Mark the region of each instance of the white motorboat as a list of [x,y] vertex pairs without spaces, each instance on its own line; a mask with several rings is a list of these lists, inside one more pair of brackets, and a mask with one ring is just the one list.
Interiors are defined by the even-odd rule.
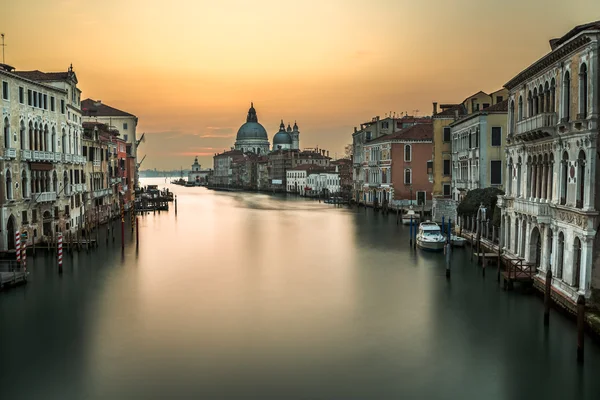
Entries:
[[442,251],[446,242],[446,239],[444,235],[442,235],[441,230],[438,224],[430,221],[427,221],[420,224],[418,232],[416,238],[416,243],[418,247],[425,250],[436,251]]
[[412,220],[415,225],[419,222],[420,218],[420,215],[416,213],[415,212],[412,208],[412,206],[411,206],[408,212],[403,215],[402,217],[402,221],[403,225],[409,225],[411,222],[411,218],[413,219]]
[[458,236],[455,235],[451,235],[451,244],[455,247],[464,247],[466,240],[465,238]]

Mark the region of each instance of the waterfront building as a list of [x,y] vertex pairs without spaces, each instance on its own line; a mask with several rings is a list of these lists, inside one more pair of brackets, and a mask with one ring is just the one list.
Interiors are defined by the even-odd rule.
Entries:
[[306,196],[310,189],[307,185],[307,180],[308,174],[314,172],[321,171],[325,168],[315,164],[300,164],[293,167],[286,171],[286,185],[288,193],[294,193],[298,194],[302,196]]
[[213,157],[214,163],[214,168],[212,185],[221,186],[232,186],[236,180],[233,174],[234,170],[232,167],[233,162],[238,159],[243,158],[244,154],[241,150],[232,150],[217,154]]
[[360,124],[360,130],[355,126],[352,138],[353,170],[354,194],[354,199],[358,202],[362,202],[363,196],[363,189],[366,178],[364,174],[365,172],[364,145],[370,141],[378,138],[381,136],[391,134],[419,123],[429,120],[427,117],[421,118],[406,115],[400,118],[387,117],[381,120],[379,116],[373,117],[371,121]]
[[336,166],[323,169],[322,171],[310,171],[306,179],[307,184],[306,193],[312,196],[324,195],[326,196],[339,194],[341,190],[339,173]]
[[198,162],[198,157],[196,156],[193,164],[192,165],[191,171],[189,171],[187,181],[196,185],[203,185],[208,183],[208,178],[212,173],[213,169],[202,169],[200,164]]
[[84,162],[81,152],[81,131],[80,94],[77,77],[71,67],[65,72],[19,71],[8,65],[0,64],[1,97],[2,115],[1,120],[2,130],[1,169],[2,183],[0,191],[0,251],[9,251],[15,249],[15,231],[27,232],[27,241],[29,245],[44,239],[51,240],[56,237],[56,233],[72,231],[78,223],[83,194],[80,188],[71,186],[74,179],[81,176],[81,167]]
[[307,148],[295,154],[294,161],[294,165],[302,165],[306,164],[317,165],[323,167],[327,167],[330,165],[331,159],[329,156],[329,151],[317,148]]
[[338,170],[340,178],[340,192],[346,196],[350,196],[352,192],[352,177],[352,159],[339,159],[330,162],[330,166],[336,166]]
[[137,163],[137,149],[140,140],[143,140],[143,136],[138,140],[136,131],[138,123],[138,118],[134,115],[130,113],[105,104],[100,100],[94,100],[89,98],[81,101],[81,110],[84,122],[97,122],[105,124],[112,130],[117,130],[120,135],[119,137],[126,142],[130,156],[134,158],[136,165],[133,171],[134,179],[132,183],[128,185],[128,190],[125,195],[127,204],[132,200],[139,181],[139,173]]
[[262,191],[268,190],[270,186],[269,179],[268,160],[268,156],[259,156],[256,161],[257,186],[257,190]]
[[600,206],[600,182],[596,177],[598,162],[598,121],[600,106],[599,75],[600,21],[592,23],[577,26],[560,38],[550,40],[550,52],[511,79],[505,86],[509,92],[508,136],[506,147],[506,194],[498,199],[502,217],[502,243],[504,252],[509,256],[520,258],[537,267],[536,285],[544,285],[546,270],[552,269],[552,285],[554,292],[572,308],[579,294],[599,300],[600,271],[597,266],[600,253],[597,235]]
[[490,94],[480,91],[468,97],[458,104],[441,104],[438,113],[438,102],[433,102],[433,152],[430,167],[430,178],[433,183],[433,196],[432,219],[437,222],[441,222],[442,218],[456,220],[456,203],[453,197],[452,182],[452,141],[451,124],[464,117],[489,107],[504,100],[506,96],[505,89]]
[[246,153],[241,156],[233,158],[231,165],[233,181],[232,182],[233,186],[247,190],[257,190],[258,183],[257,168],[257,163],[259,156],[253,153]]
[[235,150],[243,152],[254,152],[252,153],[263,155],[268,153],[270,149],[270,145],[266,129],[258,121],[257,114],[252,102],[248,113],[246,122],[238,130],[235,143]]
[[429,179],[427,162],[432,152],[433,125],[429,122],[414,125],[392,134],[382,136],[364,144],[363,173],[365,180],[363,186],[360,191],[361,195],[360,202],[369,205],[375,205],[392,204],[396,205],[413,204],[425,205],[431,198],[432,185]]
[[507,91],[504,89],[503,95],[498,97],[505,99],[500,102],[471,113],[450,124],[452,139],[452,196],[457,204],[467,195],[468,191],[475,189],[491,187],[503,188],[503,177],[504,151],[507,120],[508,100],[506,99]]

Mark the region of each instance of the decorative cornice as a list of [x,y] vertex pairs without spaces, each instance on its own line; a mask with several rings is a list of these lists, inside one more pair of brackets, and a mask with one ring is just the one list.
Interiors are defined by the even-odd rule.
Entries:
[[503,86],[509,90],[511,90],[539,73],[545,69],[552,66],[561,59],[576,50],[586,45],[592,41],[588,36],[582,36],[553,51],[540,59],[519,74]]

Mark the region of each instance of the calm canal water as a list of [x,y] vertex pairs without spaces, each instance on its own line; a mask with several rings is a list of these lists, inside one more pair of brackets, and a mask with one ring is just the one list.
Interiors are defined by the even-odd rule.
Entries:
[[[140,217],[140,247],[137,253],[128,229],[126,251],[121,254],[118,231],[114,245],[101,240],[99,250],[66,257],[64,275],[58,276],[54,258],[30,257],[31,283],[0,294],[0,397],[4,399],[157,399],[180,398],[217,399],[465,399],[600,398],[600,347],[586,337],[585,365],[580,367],[575,363],[576,333],[575,324],[553,311],[549,330],[543,329],[543,303],[534,296],[502,292],[491,269],[486,277],[468,260],[467,251],[455,250],[451,282],[445,280],[443,256],[409,249],[407,228],[371,211],[342,209],[312,201],[259,194],[216,193],[204,188],[169,187],[178,194],[178,216],[172,211]],[[145,184],[155,182],[164,186],[164,179],[145,180]]]

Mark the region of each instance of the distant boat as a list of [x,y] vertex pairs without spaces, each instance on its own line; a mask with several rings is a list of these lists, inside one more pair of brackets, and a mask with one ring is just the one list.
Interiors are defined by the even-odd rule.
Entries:
[[405,225],[409,225],[411,222],[411,218],[412,218],[413,223],[417,224],[418,223],[420,219],[420,215],[416,213],[415,212],[412,208],[412,206],[411,206],[408,212],[402,216],[402,223]]
[[416,243],[418,247],[424,250],[439,251],[443,251],[446,240],[445,236],[441,232],[440,228],[438,224],[430,221],[427,221],[420,224],[418,232],[416,238]]

